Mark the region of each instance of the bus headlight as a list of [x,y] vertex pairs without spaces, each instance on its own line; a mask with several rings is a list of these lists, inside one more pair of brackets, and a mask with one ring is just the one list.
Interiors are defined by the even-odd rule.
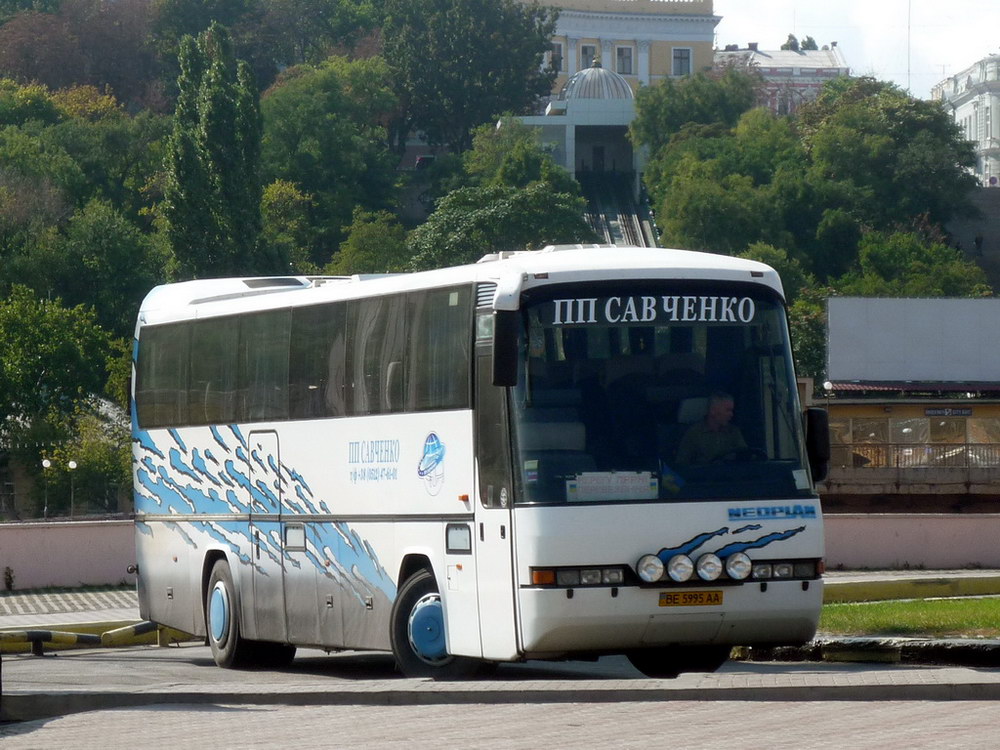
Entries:
[[725,567],[726,571],[730,578],[737,580],[741,580],[745,579],[750,575],[752,568],[752,562],[746,553],[738,552],[729,556],[726,560]]
[[675,582],[682,583],[690,579],[694,571],[694,565],[691,559],[686,555],[676,555],[669,560],[667,567],[667,571],[670,578]]
[[657,555],[647,554],[640,558],[636,566],[636,572],[643,581],[652,583],[661,579],[664,573],[664,564]]
[[722,572],[723,568],[721,561],[718,556],[712,553],[706,553],[698,558],[696,569],[699,577],[706,581],[713,581],[719,578]]

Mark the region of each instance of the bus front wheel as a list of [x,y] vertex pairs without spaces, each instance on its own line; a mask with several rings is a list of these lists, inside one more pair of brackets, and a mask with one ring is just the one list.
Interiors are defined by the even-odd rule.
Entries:
[[677,646],[641,649],[628,652],[627,657],[634,667],[648,677],[674,679],[681,673],[694,672],[715,672],[728,660],[731,650],[731,646],[704,645],[700,646]]
[[208,585],[205,610],[208,639],[215,662],[218,666],[226,668],[237,668],[245,665],[249,656],[249,643],[242,638],[240,631],[239,614],[236,604],[235,588],[228,562],[219,559],[213,566]]
[[391,642],[398,669],[405,677],[431,677],[437,679],[459,679],[476,675],[480,662],[470,658],[453,656],[447,653],[443,607],[434,577],[430,571],[421,569],[406,580],[399,590],[391,612]]

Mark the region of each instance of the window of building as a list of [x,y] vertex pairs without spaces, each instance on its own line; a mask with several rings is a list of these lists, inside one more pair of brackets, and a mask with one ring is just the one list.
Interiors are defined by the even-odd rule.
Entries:
[[551,68],[557,71],[563,71],[563,46],[561,42],[552,42],[550,45],[550,50],[548,54],[548,61]]
[[580,62],[580,68],[583,69],[591,67],[595,59],[598,59],[598,53],[596,45],[581,45]]
[[689,48],[674,48],[672,62],[672,76],[683,76],[690,75],[692,71],[692,60],[691,56],[692,50]]
[[622,75],[633,75],[633,48],[628,46],[621,47],[616,47],[616,72]]

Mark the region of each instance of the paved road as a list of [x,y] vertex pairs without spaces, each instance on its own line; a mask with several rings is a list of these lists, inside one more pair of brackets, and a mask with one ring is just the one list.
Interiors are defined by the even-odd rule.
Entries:
[[[679,744],[693,748],[968,748],[1000,746],[1000,669],[830,663],[729,663],[715,675],[685,675],[674,681],[646,680],[621,657],[586,663],[503,665],[491,681],[444,683],[398,678],[387,654],[328,655],[304,650],[289,669],[269,672],[238,672],[215,668],[208,649],[190,643],[181,647],[64,651],[51,656],[4,655],[2,664],[3,700],[0,716],[23,721],[0,725],[0,746],[5,750],[24,748],[175,748],[182,745],[271,749],[306,743],[327,747],[438,748],[443,742],[464,748],[667,747]],[[61,624],[136,618],[133,593],[118,591],[93,601],[89,594],[24,594],[0,598],[0,628],[51,627]],[[927,573],[840,575],[846,596],[884,598],[884,578],[891,578],[899,596],[995,593],[998,571]]]
[[527,750],[567,748],[747,748],[831,750],[898,750],[997,747],[997,703],[985,701],[955,704],[916,701],[882,703],[860,702],[710,702],[680,701],[623,704],[567,704],[428,706],[170,706],[78,714],[45,722],[32,722],[0,729],[0,742],[5,750],[48,748],[140,748],[148,749],[190,747],[234,748],[271,750],[287,747],[437,749],[441,748]]
[[4,707],[37,710],[47,702],[77,713],[0,726],[0,745],[6,750],[22,748],[215,747],[272,748],[306,744],[337,748],[438,748],[444,743],[463,748],[690,747],[846,748],[994,747],[1000,723],[1000,670],[916,666],[807,663],[730,663],[714,675],[685,675],[673,681],[643,679],[626,661],[614,657],[594,663],[503,665],[493,680],[449,684],[398,678],[387,655],[305,653],[286,671],[244,672],[217,669],[202,645],[173,648],[138,647],[114,651],[73,651],[47,657],[16,656],[3,658]]

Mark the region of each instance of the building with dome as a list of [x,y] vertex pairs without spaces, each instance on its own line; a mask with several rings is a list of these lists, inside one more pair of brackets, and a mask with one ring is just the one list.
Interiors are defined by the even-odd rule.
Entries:
[[639,199],[642,172],[646,161],[645,147],[634,148],[628,137],[628,127],[636,116],[635,97],[632,87],[625,77],[605,67],[595,58],[590,67],[577,71],[566,82],[557,96],[549,102],[543,115],[520,117],[521,122],[537,129],[540,143],[580,184],[588,204],[587,220],[595,231],[609,243],[618,244],[657,245],[656,236],[650,217]]
[[644,162],[642,149],[634,149],[627,136],[628,127],[636,115],[634,92],[625,77],[606,68],[597,60],[589,67],[577,72],[567,80],[558,95],[549,102],[543,115],[521,117],[521,122],[539,129],[540,141],[557,162],[577,178],[588,173],[641,173]]
[[560,13],[548,60],[559,72],[552,93],[558,93],[575,74],[590,67],[594,59],[599,59],[604,68],[623,76],[634,90],[641,85],[650,85],[666,78],[686,76],[698,71],[711,69],[713,62],[714,29],[721,19],[713,14],[713,0],[547,0],[546,5],[558,8]]

